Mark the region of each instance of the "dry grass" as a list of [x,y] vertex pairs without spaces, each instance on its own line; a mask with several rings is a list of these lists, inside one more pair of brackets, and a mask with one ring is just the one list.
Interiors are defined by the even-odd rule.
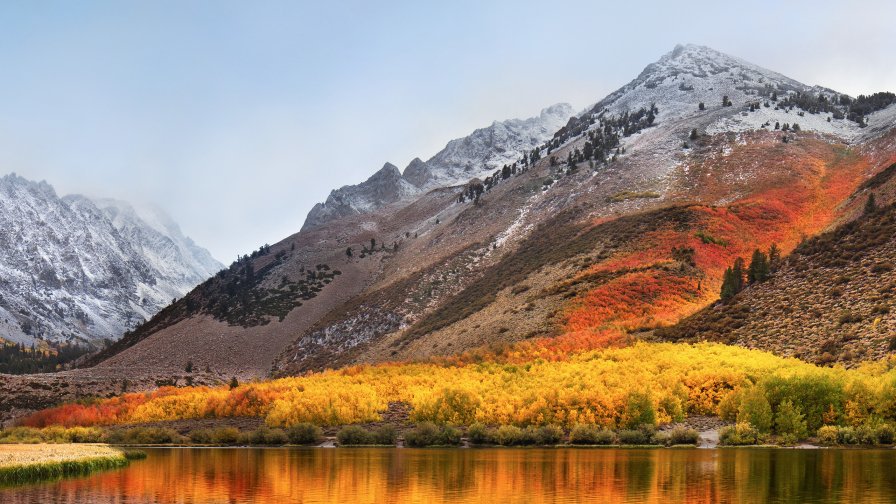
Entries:
[[16,445],[0,445],[0,468],[45,463],[72,461],[76,461],[84,459],[109,457],[110,458],[125,458],[122,450],[103,444],[18,444]]
[[0,484],[19,484],[38,481],[58,479],[69,476],[84,475],[97,471],[118,468],[128,465],[129,458],[141,458],[137,456],[130,456],[125,452],[107,445],[67,444],[32,444],[30,445],[3,445],[0,449]]

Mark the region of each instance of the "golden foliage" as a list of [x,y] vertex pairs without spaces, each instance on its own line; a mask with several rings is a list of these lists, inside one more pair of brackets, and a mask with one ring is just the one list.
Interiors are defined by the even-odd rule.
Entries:
[[[291,426],[305,421],[323,426],[377,421],[391,402],[406,402],[412,407],[412,420],[459,424],[572,425],[586,422],[615,428],[625,418],[627,402],[632,394],[646,394],[655,409],[657,422],[667,422],[684,414],[720,414],[720,404],[737,390],[774,377],[781,392],[771,398],[773,405],[802,387],[812,387],[819,377],[843,392],[818,407],[820,412],[830,408],[847,423],[860,423],[870,416],[891,416],[896,409],[893,386],[896,375],[885,362],[856,369],[820,368],[796,359],[779,358],[769,353],[718,344],[635,343],[629,347],[587,351],[567,355],[565,359],[546,359],[532,356],[528,362],[432,363],[387,364],[355,367],[243,385],[231,390],[225,387],[164,388],[151,393],[127,395],[86,405],[72,404],[40,412],[24,421],[30,426],[133,423],[207,417],[262,416],[270,426]],[[855,407],[860,400],[866,407]]]

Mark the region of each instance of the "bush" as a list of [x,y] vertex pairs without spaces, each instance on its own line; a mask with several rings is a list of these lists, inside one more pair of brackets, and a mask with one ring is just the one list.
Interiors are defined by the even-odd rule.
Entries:
[[38,429],[27,427],[15,427],[0,431],[0,443],[7,444],[32,444],[46,442],[42,434],[40,429]]
[[564,437],[564,433],[563,429],[555,425],[547,425],[538,428],[535,433],[535,443],[544,446],[550,446],[562,443]]
[[858,444],[865,445],[875,445],[879,444],[878,436],[876,428],[866,424],[860,426],[855,429],[855,434]]
[[619,444],[639,445],[650,444],[651,438],[645,432],[641,430],[623,429],[616,434],[619,439]]
[[893,444],[896,435],[893,428],[890,424],[885,423],[877,426],[876,432],[879,445],[880,444],[888,445]]
[[105,433],[102,429],[95,427],[73,427],[66,430],[71,443],[99,443],[105,441]]
[[243,438],[247,444],[254,445],[282,445],[287,444],[289,440],[287,434],[281,429],[272,429],[263,426],[243,436]]
[[474,423],[467,429],[467,435],[470,443],[479,445],[488,444],[494,444],[494,433],[481,423]]
[[360,445],[368,445],[373,444],[372,435],[365,429],[356,425],[350,425],[342,428],[337,434],[337,441],[339,445],[347,446]]
[[190,432],[189,437],[191,442],[197,444],[232,445],[239,444],[241,435],[238,429],[231,427],[222,427],[214,429],[198,429]]
[[837,433],[837,444],[846,445],[855,445],[859,444],[859,440],[856,434],[854,429],[850,427],[839,427]]
[[668,437],[666,440],[666,444],[670,445],[697,445],[699,441],[699,432],[693,429],[682,427],[676,427],[667,433]]
[[397,440],[397,432],[393,426],[389,425],[383,425],[373,430],[371,436],[373,443],[379,445],[395,445]]
[[299,445],[316,444],[323,438],[323,434],[321,428],[313,424],[307,423],[300,423],[295,425],[287,430],[287,436],[290,444]]
[[241,437],[240,431],[234,427],[222,427],[214,430],[212,434],[212,442],[221,445],[234,445],[239,444]]
[[456,445],[460,444],[460,432],[454,428],[446,426],[440,427],[430,422],[422,422],[405,434],[405,441],[407,445],[412,447],[443,446]]
[[509,446],[533,444],[535,440],[527,436],[524,430],[512,425],[504,425],[497,429],[494,434],[494,438],[497,444],[504,446]]
[[211,429],[196,429],[187,434],[192,444],[212,444],[211,437]]
[[53,426],[41,429],[29,427],[17,427],[0,430],[0,443],[5,444],[11,443],[22,444],[48,443],[52,444],[67,443],[95,443],[106,441],[106,431],[96,427],[75,427],[67,428],[59,426]]
[[720,440],[720,444],[728,446],[735,446],[754,445],[758,443],[760,439],[760,434],[757,429],[745,422],[740,422],[735,425],[722,428],[719,433]]
[[816,435],[817,435],[818,443],[822,445],[829,446],[837,445],[838,441],[839,429],[835,426],[826,425],[819,428]]
[[599,426],[591,424],[576,424],[570,432],[569,439],[570,444],[579,445],[608,445],[613,444],[615,437],[612,431],[600,428]]
[[108,442],[112,444],[178,444],[186,442],[186,438],[173,429],[153,427],[136,427],[136,428],[116,430],[111,432],[108,436]]

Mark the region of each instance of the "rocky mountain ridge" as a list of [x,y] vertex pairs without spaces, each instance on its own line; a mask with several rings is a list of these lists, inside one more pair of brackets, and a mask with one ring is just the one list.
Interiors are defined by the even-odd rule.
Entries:
[[444,149],[425,162],[418,158],[413,159],[402,173],[395,165],[388,163],[364,182],[356,185],[348,185],[332,191],[325,202],[316,204],[309,213],[302,229],[309,230],[339,218],[352,215],[369,213],[390,204],[401,202],[406,204],[428,190],[465,184],[473,179],[484,178],[505,165],[516,163],[522,158],[523,154],[550,138],[573,114],[573,109],[567,104],[557,104],[542,110],[538,116],[525,119],[514,119],[493,122],[490,126],[478,129],[468,136],[450,141]]
[[117,339],[210,276],[223,266],[181,233],[179,227],[159,210],[145,210],[142,218],[132,205],[116,200],[94,200],[78,195],[59,197],[47,182],[31,182],[12,173],[0,179],[0,243],[4,252],[0,263],[0,337],[9,341],[29,343],[37,339],[83,343],[101,339]]

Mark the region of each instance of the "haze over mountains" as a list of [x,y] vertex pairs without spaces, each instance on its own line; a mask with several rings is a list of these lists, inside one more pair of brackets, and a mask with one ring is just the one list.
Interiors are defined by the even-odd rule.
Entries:
[[402,172],[390,163],[361,185],[342,187],[311,212],[301,231],[238,261],[95,359],[97,370],[143,365],[177,370],[187,359],[220,373],[247,376],[294,373],[355,363],[424,358],[548,336],[570,345],[602,345],[635,337],[649,338],[656,328],[668,326],[716,301],[724,270],[736,259],[776,243],[786,254],[802,240],[855,217],[844,207],[846,200],[864,198],[862,183],[896,161],[893,95],[885,93],[859,98],[803,83],[703,46],[678,46],[623,87],[575,116],[566,105],[553,106],[534,119],[496,123],[452,143],[428,162],[416,160]]
[[58,196],[48,182],[33,182],[12,174],[0,178],[0,241],[4,252],[0,260],[0,338],[29,345],[36,339],[84,344],[98,339],[117,339],[223,267],[208,252],[183,235],[175,222],[156,208],[136,208],[125,202],[109,199],[92,200],[80,195]]

